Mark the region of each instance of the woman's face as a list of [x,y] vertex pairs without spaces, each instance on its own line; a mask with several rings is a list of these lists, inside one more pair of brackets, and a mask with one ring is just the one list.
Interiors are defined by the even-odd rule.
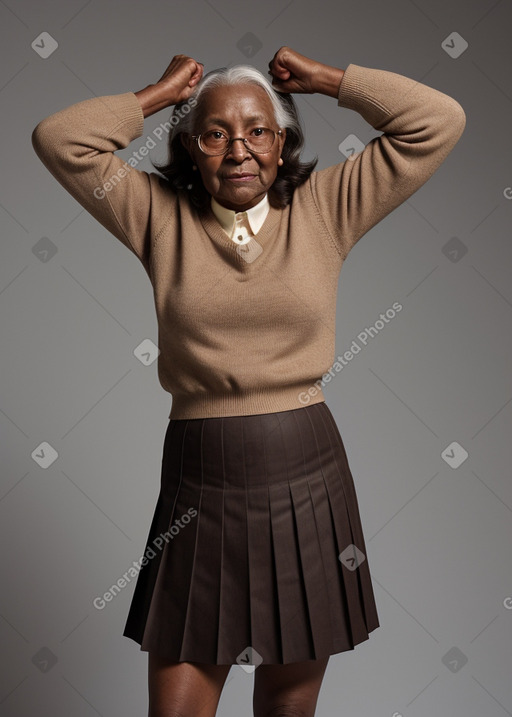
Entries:
[[[250,152],[242,141],[232,142],[230,148],[224,155],[208,156],[199,149],[196,141],[192,140],[188,134],[181,134],[182,142],[189,152],[200,173],[205,188],[220,204],[236,211],[244,211],[257,204],[272,185],[277,175],[278,164],[287,131],[283,127],[282,134],[277,136],[269,152],[263,154]],[[263,126],[278,130],[274,117],[272,103],[264,89],[253,84],[211,88],[205,92],[204,103],[193,133],[198,134],[214,129],[221,130],[230,137],[248,137],[253,128]],[[235,173],[250,173],[253,177],[245,181],[229,179],[229,175]]]

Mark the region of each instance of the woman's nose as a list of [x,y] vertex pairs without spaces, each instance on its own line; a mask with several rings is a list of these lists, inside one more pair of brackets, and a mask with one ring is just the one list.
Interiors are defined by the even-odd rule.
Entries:
[[246,157],[252,155],[246,147],[245,142],[240,138],[235,138],[232,142],[226,154],[227,157],[231,156],[238,161]]

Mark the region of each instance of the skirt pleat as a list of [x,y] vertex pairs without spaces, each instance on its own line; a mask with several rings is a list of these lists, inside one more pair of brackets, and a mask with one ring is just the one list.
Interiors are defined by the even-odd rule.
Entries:
[[[347,602],[349,610],[349,623],[352,629],[352,641],[354,645],[368,638],[368,632],[379,626],[374,595],[366,554],[366,547],[361,522],[358,503],[354,484],[345,450],[338,449],[344,446],[338,429],[330,411],[324,411],[323,416],[325,423],[325,434],[319,434],[329,440],[329,452],[333,460],[327,460],[326,484],[332,492],[330,496],[331,506],[339,511],[332,516],[339,515],[343,509],[351,532],[342,532],[343,523],[338,520],[334,520],[339,553],[348,548],[347,540],[358,549],[361,561],[359,569],[351,569],[342,561],[342,573],[345,585]],[[330,470],[333,474],[333,481],[328,480]],[[341,485],[342,491],[338,490]]]
[[169,421],[164,443],[160,491],[146,546],[147,563],[140,570],[124,632],[144,649],[174,660],[216,664],[282,664],[320,658],[348,650],[367,639],[379,625],[355,488],[341,436],[328,406],[323,402],[303,408],[269,414]]

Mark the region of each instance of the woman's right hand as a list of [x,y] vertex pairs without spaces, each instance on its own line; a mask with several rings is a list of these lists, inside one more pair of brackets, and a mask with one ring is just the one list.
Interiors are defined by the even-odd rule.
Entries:
[[155,84],[149,85],[138,92],[134,92],[141,105],[145,118],[160,110],[187,100],[192,94],[203,73],[204,65],[185,55],[180,54],[174,56],[171,62],[160,79]]
[[186,100],[190,97],[203,74],[204,64],[196,61],[191,57],[181,54],[174,56],[171,62],[160,79],[156,84],[163,94],[169,101],[169,105],[178,103]]

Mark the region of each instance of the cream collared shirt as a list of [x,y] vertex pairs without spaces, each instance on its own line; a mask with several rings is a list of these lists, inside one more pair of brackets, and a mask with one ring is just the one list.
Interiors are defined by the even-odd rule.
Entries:
[[211,208],[228,237],[238,244],[244,244],[250,241],[250,237],[256,235],[265,220],[270,207],[267,193],[259,203],[245,211],[236,212],[223,206],[212,195],[211,200]]

